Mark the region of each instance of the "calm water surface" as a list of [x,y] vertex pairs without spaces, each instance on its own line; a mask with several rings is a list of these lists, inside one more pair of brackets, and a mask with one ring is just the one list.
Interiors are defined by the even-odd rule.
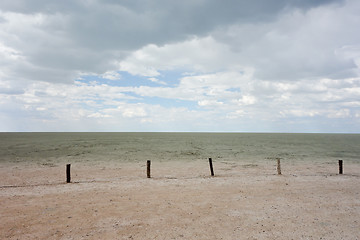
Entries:
[[308,134],[262,133],[0,133],[0,162],[27,162],[38,161],[42,162],[79,161],[95,161],[99,160],[120,161],[141,161],[148,159],[163,161],[191,161],[210,157],[227,161],[267,161],[279,157],[287,161],[315,161],[326,162],[341,159],[352,162],[360,163],[360,134]]

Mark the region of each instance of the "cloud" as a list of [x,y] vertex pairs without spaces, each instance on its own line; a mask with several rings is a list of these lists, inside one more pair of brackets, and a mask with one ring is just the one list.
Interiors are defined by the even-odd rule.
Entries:
[[210,36],[202,38],[198,38],[194,37],[182,42],[171,44],[167,44],[163,46],[157,46],[153,44],[148,45],[132,53],[124,60],[119,62],[120,69],[129,72],[134,75],[151,76],[157,76],[161,75],[159,71],[164,71],[178,69],[199,72],[212,72],[221,71],[234,65],[235,56],[226,45],[216,41]]
[[[116,87],[101,83],[91,82],[87,83],[79,82],[75,85],[61,84],[56,84],[41,82],[29,85],[23,94],[2,96],[0,104],[0,110],[4,116],[13,116],[16,120],[11,124],[2,116],[2,121],[6,122],[7,129],[11,129],[11,125],[26,126],[26,122],[31,124],[24,129],[32,131],[62,129],[64,131],[162,131],[221,131],[238,129],[239,124],[254,128],[259,121],[271,123],[277,123],[297,119],[311,119],[322,118],[323,125],[326,119],[359,119],[360,93],[360,83],[359,79],[338,80],[324,79],[315,83],[309,79],[298,82],[281,83],[255,80],[245,81],[247,88],[242,88],[241,79],[243,75],[239,73],[222,73],[211,75],[184,77],[176,87]],[[171,100],[193,101],[197,104],[193,106],[162,106],[161,102],[154,104],[147,99],[154,97]],[[238,80],[231,85],[221,84],[212,80],[222,77],[227,80],[226,76],[235,76]],[[257,125],[257,129],[268,129]],[[241,88],[232,88],[239,85]]]
[[161,81],[158,79],[154,77],[149,77],[151,78],[147,78],[152,82],[157,83],[162,85],[166,85],[168,84],[164,81]]
[[108,71],[101,75],[102,78],[112,80],[119,80],[121,79],[121,75],[118,72],[114,71]]
[[125,68],[119,67],[136,75],[159,76],[159,70],[182,68],[189,71],[202,72],[208,72],[250,68],[254,70],[254,77],[265,80],[283,81],[323,77],[337,79],[359,76],[359,58],[358,43],[360,39],[360,34],[356,31],[351,31],[360,24],[360,18],[357,13],[360,7],[355,1],[348,1],[346,5],[335,4],[317,7],[304,12],[296,8],[287,10],[278,15],[273,21],[265,22],[233,22],[225,27],[216,29],[207,36],[194,37],[185,41],[158,46],[151,44],[138,50],[120,62],[120,66],[133,66]]
[[162,0],[113,1],[109,0],[64,1],[24,0],[15,1],[5,0],[0,2],[0,103],[1,119],[7,126],[4,130],[78,129],[101,130],[187,130],[239,130],[247,129],[275,131],[288,124],[301,130],[301,122],[317,125],[332,126],[331,121],[337,120],[341,130],[341,120],[348,120],[358,132],[360,97],[359,84],[360,54],[359,47],[360,35],[356,30],[360,23],[360,3],[355,0],[330,0],[310,1],[288,0],[270,1],[266,0],[244,1],[186,0],[177,2]]
[[217,29],[233,25],[250,23],[259,24],[275,20],[279,14],[292,8],[307,9],[323,4],[327,4],[335,1],[272,1],[258,0],[249,2],[245,1],[232,1],[222,2],[214,1],[190,0],[178,2],[158,1],[134,1],[130,2],[106,1],[45,1],[41,0],[29,1],[15,1],[5,0],[0,3],[1,28],[0,33],[2,44],[8,48],[13,49],[23,57],[23,62],[10,62],[6,74],[8,79],[24,78],[52,82],[70,82],[82,73],[94,73],[101,74],[105,72],[117,70],[114,63],[120,61],[130,53],[150,44],[161,46],[168,44],[181,42],[194,36],[201,37],[207,36]]

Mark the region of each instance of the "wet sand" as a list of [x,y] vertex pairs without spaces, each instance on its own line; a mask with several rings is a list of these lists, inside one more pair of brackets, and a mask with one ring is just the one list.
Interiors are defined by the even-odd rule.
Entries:
[[211,178],[207,158],[190,161],[152,161],[152,179],[146,178],[146,161],[128,162],[110,162],[102,160],[94,162],[74,162],[71,167],[72,183],[65,184],[65,166],[68,158],[55,164],[46,162],[29,164],[25,162],[2,163],[0,167],[0,239],[360,239],[360,164],[344,162],[344,175],[339,175],[336,161],[327,161],[322,163],[282,162],[282,175],[277,175],[276,161],[242,162],[214,158],[215,177]]

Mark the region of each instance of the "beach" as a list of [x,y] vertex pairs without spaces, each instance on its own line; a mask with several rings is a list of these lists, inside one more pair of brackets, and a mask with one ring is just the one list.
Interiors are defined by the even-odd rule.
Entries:
[[[216,143],[211,143],[208,135],[181,135],[132,135],[128,136],[82,135],[43,136],[28,137],[2,135],[2,154],[0,170],[0,214],[1,218],[0,239],[360,239],[360,165],[356,159],[357,150],[350,151],[349,143],[359,136],[314,136],[326,140],[325,146],[342,138],[342,149],[349,148],[344,153],[344,174],[338,173],[338,156],[332,156],[341,152],[333,146],[308,148],[298,143],[310,137],[276,135],[271,142],[278,140],[285,148],[269,150],[274,147],[259,140],[259,135],[252,140],[253,135],[211,135]],[[66,183],[66,164],[71,164],[71,183]],[[151,160],[151,179],[146,176],[146,160]],[[212,157],[215,176],[210,176],[208,157]],[[281,158],[282,175],[277,174],[277,158]],[[245,140],[249,146],[242,146]],[[267,135],[261,139],[271,138]],[[254,149],[259,149],[256,155]]]

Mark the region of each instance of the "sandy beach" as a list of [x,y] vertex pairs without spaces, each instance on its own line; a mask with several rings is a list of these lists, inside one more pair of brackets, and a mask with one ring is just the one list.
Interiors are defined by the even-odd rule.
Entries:
[[152,162],[152,178],[146,178],[146,162],[130,163],[100,163],[90,164],[76,163],[71,166],[72,183],[65,183],[65,164],[53,165],[3,164],[0,169],[0,215],[1,219],[0,239],[360,239],[360,168],[358,164],[344,164],[344,174],[339,176],[336,162],[332,163],[308,165],[292,163],[282,165],[282,175],[276,175],[276,163],[252,164],[242,164],[237,162],[214,160],[215,177],[211,178],[208,163],[205,159],[186,163],[177,161],[167,162]]

